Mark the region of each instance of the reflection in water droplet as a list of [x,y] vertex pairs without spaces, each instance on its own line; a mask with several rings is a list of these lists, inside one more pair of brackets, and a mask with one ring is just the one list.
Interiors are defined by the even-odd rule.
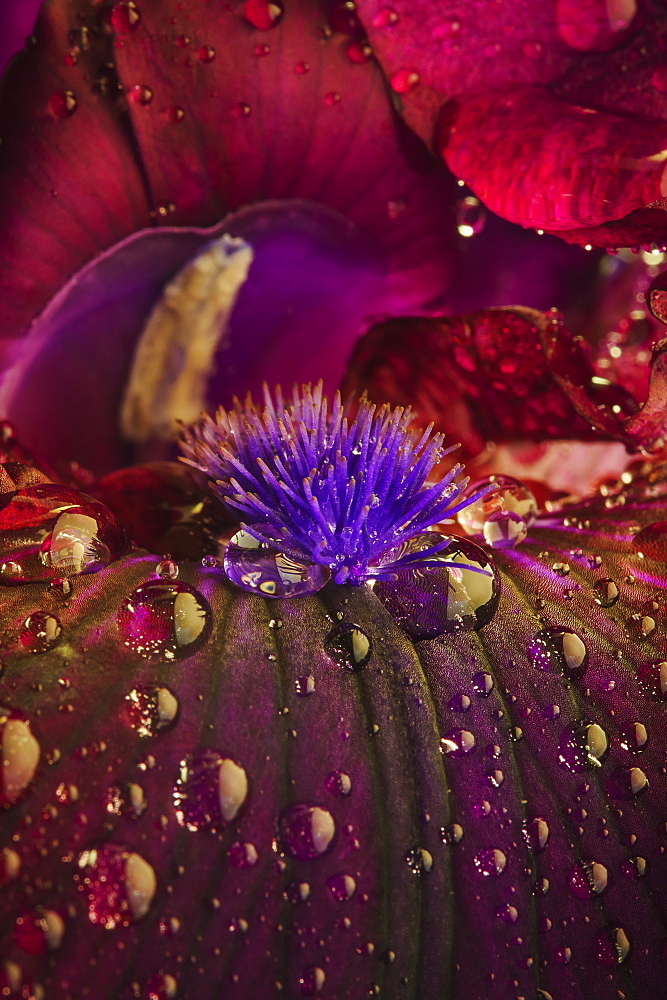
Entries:
[[286,808],[281,815],[279,825],[281,845],[287,854],[298,860],[314,859],[327,851],[332,843],[335,833],[335,823],[330,811],[317,806],[300,803]]
[[547,670],[557,674],[562,674],[572,680],[580,680],[583,676],[589,663],[589,655],[583,640],[574,632],[564,628],[550,627],[541,630],[530,642],[529,649],[533,663],[539,670]]
[[[444,548],[433,557],[433,561],[426,567],[399,569],[397,579],[391,581],[379,580],[375,583],[374,592],[405,631],[414,638],[420,639],[480,629],[490,622],[497,608],[500,590],[500,577],[488,554],[478,546],[466,539],[452,537]],[[415,536],[386,554],[390,560],[420,552],[447,539],[434,531]]]
[[248,782],[245,770],[234,761],[213,750],[205,750],[197,754],[188,756],[181,762],[179,777],[174,788],[173,797],[178,821],[192,831],[203,830],[217,831],[223,829],[237,817],[246,801],[248,792]]
[[571,891],[579,898],[588,899],[600,894],[608,887],[608,872],[606,867],[598,862],[590,860],[582,863],[571,869],[568,878]]
[[25,621],[20,636],[20,641],[23,648],[32,653],[40,653],[48,651],[59,643],[62,632],[62,625],[56,617],[45,611],[38,610],[32,613]]
[[119,630],[126,646],[145,657],[169,660],[185,658],[196,652],[208,638],[211,626],[211,610],[205,598],[190,585],[178,581],[150,581],[141,585],[128,596],[121,605],[117,619]]
[[170,728],[175,723],[179,708],[178,700],[168,688],[157,684],[148,684],[135,687],[127,694],[125,699],[128,717],[132,726],[141,737],[154,736]]
[[440,750],[444,755],[454,757],[463,757],[468,755],[475,749],[476,743],[474,735],[470,732],[464,729],[450,729],[441,739],[439,745]]
[[75,490],[49,484],[40,484],[0,496],[0,559],[3,569],[0,573],[0,583],[13,584],[68,577],[97,571],[122,555],[127,550],[127,540],[113,513],[101,503]]
[[667,700],[667,661],[653,661],[643,663],[637,667],[637,679],[642,693],[651,698],[664,701]]
[[232,537],[224,553],[223,566],[227,577],[238,586],[248,591],[272,598],[297,596],[315,593],[327,583],[331,573],[327,568],[318,564],[294,559],[267,545],[259,542],[246,531],[241,530]]
[[33,779],[38,765],[40,754],[40,746],[31,731],[29,721],[17,710],[0,706],[0,771],[1,779],[0,788],[0,807],[10,806],[18,801]]
[[146,860],[129,849],[118,845],[110,844],[81,852],[77,862],[78,868],[75,879],[79,891],[85,895],[89,920],[93,923],[109,929],[127,925],[131,922],[142,918],[148,913],[156,890],[156,880],[154,870]]
[[356,881],[352,876],[345,874],[336,874],[327,879],[327,886],[334,899],[342,902],[350,899],[354,894],[356,890]]
[[461,510],[456,517],[466,534],[483,540],[493,548],[504,549],[513,548],[525,539],[528,530],[534,521],[537,514],[537,503],[531,491],[517,480],[507,476],[495,476],[475,484],[468,492],[473,493],[483,486],[494,485],[494,490]]
[[635,722],[627,724],[623,728],[623,733],[620,740],[620,744],[623,749],[633,753],[638,753],[642,752],[647,748],[649,740],[648,732],[645,725],[641,722]]
[[486,877],[496,877],[502,874],[506,865],[506,856],[501,850],[489,848],[479,851],[474,858],[474,863],[477,870],[480,874]]
[[545,819],[538,817],[532,817],[524,821],[523,828],[523,835],[529,850],[534,854],[539,853],[546,847],[550,833],[549,827]]
[[661,562],[667,562],[667,521],[661,521],[649,525],[643,528],[632,537],[632,546],[634,550],[641,553],[646,557]]
[[328,633],[324,643],[325,652],[339,665],[351,671],[357,671],[366,666],[370,659],[372,652],[372,644],[370,639],[360,627],[354,624],[346,623],[341,623]]
[[583,722],[573,725],[564,731],[560,740],[558,760],[566,768],[576,773],[597,768],[607,756],[609,749],[609,740],[607,735],[599,724],[590,722]]
[[612,607],[618,599],[620,593],[617,584],[612,580],[608,578],[597,580],[593,586],[593,592],[596,603],[605,608]]

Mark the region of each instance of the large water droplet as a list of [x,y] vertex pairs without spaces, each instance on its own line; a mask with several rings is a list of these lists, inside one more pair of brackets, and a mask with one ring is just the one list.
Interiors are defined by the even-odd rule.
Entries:
[[530,644],[530,653],[534,664],[538,669],[550,671],[557,674],[563,674],[568,678],[574,680],[581,680],[586,670],[589,659],[588,652],[582,638],[569,629],[554,627],[550,627],[542,630],[534,637]]
[[0,790],[0,807],[10,806],[18,801],[33,779],[38,765],[40,754],[40,746],[31,731],[29,721],[17,710],[0,706],[0,769],[1,779]]
[[183,582],[158,580],[145,583],[132,592],[123,602],[118,613],[118,627],[126,646],[145,657],[167,660],[181,659],[192,655],[202,646],[209,636],[211,625],[211,612],[207,601],[197,590]]
[[581,722],[570,727],[563,732],[559,745],[558,761],[566,768],[576,773],[597,768],[607,756],[609,749],[609,740],[606,733],[599,724],[592,722]]
[[[432,564],[427,567],[399,569],[397,579],[391,581],[379,580],[375,583],[374,592],[395,618],[400,626],[412,637],[420,639],[480,629],[490,622],[497,608],[500,590],[500,577],[488,554],[478,546],[466,539],[452,537],[446,546],[434,556]],[[432,531],[417,536],[386,554],[387,561],[420,552],[445,540],[443,536]]]
[[335,822],[330,812],[322,807],[300,803],[291,806],[284,810],[280,818],[279,827],[281,844],[286,853],[298,860],[314,859],[325,853],[331,845],[335,834]]
[[223,563],[226,575],[232,582],[246,590],[273,598],[289,597],[315,593],[327,583],[331,573],[327,568],[318,564],[294,559],[256,539],[246,531],[241,530],[232,537],[225,551]]
[[192,831],[203,830],[219,831],[226,828],[238,816],[246,801],[248,792],[248,780],[244,768],[231,759],[214,750],[205,750],[197,754],[188,756],[181,763],[179,776],[174,789],[173,797],[178,821]]
[[178,700],[168,688],[157,684],[135,686],[126,696],[127,713],[132,726],[141,737],[153,736],[170,728],[175,723],[179,708]]
[[495,488],[480,499],[464,508],[458,513],[457,519],[467,534],[482,539],[491,547],[501,549],[513,548],[524,539],[537,514],[537,503],[531,491],[519,481],[506,476],[495,476],[475,484],[469,492],[474,493],[481,487],[491,485]]
[[101,503],[75,490],[49,484],[39,484],[0,497],[0,583],[11,584],[49,580],[97,571],[122,555],[127,550],[127,539],[113,513]]
[[152,866],[138,854],[120,845],[109,844],[84,851],[79,855],[75,877],[78,889],[86,897],[88,917],[91,922],[109,929],[127,925],[131,922],[142,918],[148,913],[156,890],[156,877]]
[[339,665],[351,671],[361,670],[369,662],[372,652],[372,644],[370,639],[359,626],[347,623],[342,623],[334,628],[326,637],[324,645],[326,653]]
[[21,645],[28,651],[34,653],[40,653],[48,651],[59,643],[62,632],[62,627],[59,619],[45,611],[39,610],[32,613],[25,621],[20,636]]

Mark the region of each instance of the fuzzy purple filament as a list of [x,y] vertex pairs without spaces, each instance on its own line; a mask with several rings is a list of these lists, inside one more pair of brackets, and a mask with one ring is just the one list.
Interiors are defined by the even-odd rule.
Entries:
[[219,410],[214,419],[205,415],[196,427],[183,431],[181,446],[187,462],[210,476],[214,492],[229,507],[239,510],[248,518],[247,532],[260,541],[279,548],[289,556],[329,566],[337,583],[391,578],[401,567],[428,564],[448,541],[392,559],[386,552],[470,504],[486,491],[461,500],[468,480],[455,481],[463,466],[457,465],[435,484],[426,485],[430,472],[452,448],[443,449],[443,434],[432,434],[432,425],[422,432],[411,428],[411,409],[378,407],[362,398],[355,419],[349,420],[338,392],[330,409],[321,385],[303,387],[301,396],[295,386],[291,402],[285,403],[279,388],[274,401],[266,386],[261,414],[249,401],[245,406],[236,401],[233,411]]

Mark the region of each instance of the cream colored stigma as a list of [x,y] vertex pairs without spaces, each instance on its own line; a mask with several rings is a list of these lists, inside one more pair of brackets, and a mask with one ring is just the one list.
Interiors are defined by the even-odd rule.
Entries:
[[121,430],[126,437],[135,441],[173,437],[178,420],[191,424],[198,418],[205,402],[206,386],[212,370],[215,352],[224,335],[239,292],[247,277],[253,258],[252,247],[241,239],[225,235],[204,247],[201,253],[187,263],[165,287],[146,324],[137,345],[120,412]]

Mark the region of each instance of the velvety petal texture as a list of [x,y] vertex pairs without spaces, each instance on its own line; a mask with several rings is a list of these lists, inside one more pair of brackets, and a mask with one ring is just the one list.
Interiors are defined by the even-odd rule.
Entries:
[[[667,678],[664,635],[665,468],[645,466],[630,484],[557,515],[539,518],[519,549],[492,553],[503,579],[499,611],[483,630],[412,643],[369,589],[328,586],[320,595],[279,601],[244,594],[224,582],[219,570],[181,561],[179,570],[140,552],[76,581],[71,597],[35,583],[3,591],[2,825],[3,970],[12,989],[41,989],[56,1000],[84,995],[94,976],[99,997],[229,997],[316,996],[347,1000],[371,989],[386,997],[483,999],[495,982],[513,979],[517,993],[574,999],[620,991],[633,1000],[660,993],[663,973],[666,792],[663,759]],[[356,665],[330,637],[352,627],[370,639],[369,655]]]
[[666,21],[664,4],[658,1],[594,0],[580,4],[559,0],[536,4],[525,0],[502,7],[492,3],[464,7],[451,3],[413,5],[400,2],[387,7],[378,0],[360,0],[360,12],[371,42],[412,127],[439,151],[450,167],[496,212],[524,225],[557,232],[574,241],[599,247],[666,241],[667,229],[664,219],[665,184],[663,179],[666,111],[664,61]]

